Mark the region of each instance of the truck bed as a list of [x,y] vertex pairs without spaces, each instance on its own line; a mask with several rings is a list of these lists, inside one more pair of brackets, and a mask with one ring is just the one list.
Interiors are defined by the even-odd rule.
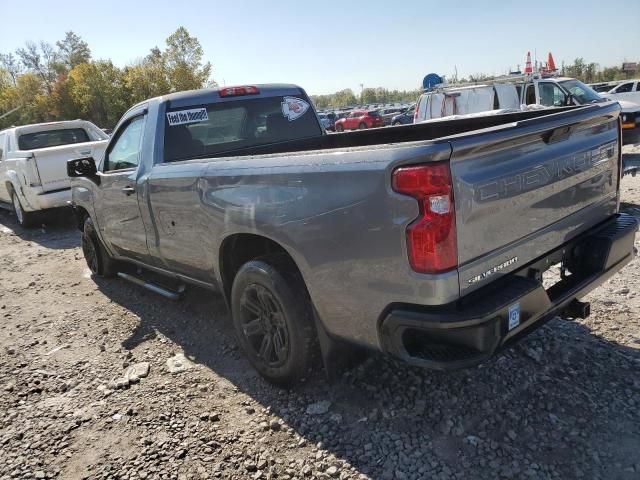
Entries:
[[390,128],[381,128],[346,132],[339,134],[330,134],[320,137],[310,138],[235,150],[231,150],[212,156],[211,158],[230,156],[238,156],[289,153],[315,150],[342,149],[409,142],[430,141],[478,130],[500,126],[502,128],[515,127],[517,122],[528,120],[533,121],[539,118],[555,115],[568,111],[583,109],[585,107],[565,107],[561,108],[506,114],[491,116],[440,121],[436,123],[426,123],[406,125]]

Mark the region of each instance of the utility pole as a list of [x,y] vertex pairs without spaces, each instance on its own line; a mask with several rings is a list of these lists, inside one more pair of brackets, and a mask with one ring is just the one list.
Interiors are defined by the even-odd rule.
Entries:
[[358,85],[361,87],[361,96],[360,103],[363,104],[363,96],[364,84],[362,83]]

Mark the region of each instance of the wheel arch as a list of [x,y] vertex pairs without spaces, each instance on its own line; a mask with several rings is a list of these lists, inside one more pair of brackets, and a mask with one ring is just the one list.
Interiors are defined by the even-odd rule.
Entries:
[[73,206],[73,212],[75,217],[78,230],[83,231],[84,229],[84,223],[87,217],[91,217],[89,213],[84,207],[80,206]]
[[[222,291],[228,303],[230,299],[231,290],[235,276],[242,265],[249,261],[271,254],[279,254],[283,256],[304,283],[304,278],[298,265],[293,257],[286,248],[276,241],[268,237],[262,235],[251,233],[235,233],[225,238],[220,245],[219,254],[219,268]],[[305,282],[304,289],[308,290]]]

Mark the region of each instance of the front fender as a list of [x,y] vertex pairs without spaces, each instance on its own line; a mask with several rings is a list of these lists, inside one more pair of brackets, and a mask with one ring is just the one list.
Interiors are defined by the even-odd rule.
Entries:
[[[97,220],[94,203],[94,193],[93,189],[97,187],[91,180],[80,177],[80,178],[71,178],[72,205],[76,214],[84,210],[92,219],[96,227],[96,231],[100,237],[100,229],[97,224]],[[82,224],[78,226],[82,229]]]

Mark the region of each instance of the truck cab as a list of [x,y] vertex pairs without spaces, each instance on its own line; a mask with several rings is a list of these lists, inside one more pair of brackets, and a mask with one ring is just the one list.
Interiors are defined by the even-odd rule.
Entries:
[[[523,105],[540,105],[546,107],[558,107],[568,105],[585,105],[617,100],[622,110],[621,115],[623,144],[635,144],[640,142],[640,105],[631,102],[621,97],[599,94],[590,87],[577,79],[566,77],[560,77],[538,78],[534,76],[531,80],[517,83],[518,94]],[[620,84],[611,91],[615,90],[625,84]]]

